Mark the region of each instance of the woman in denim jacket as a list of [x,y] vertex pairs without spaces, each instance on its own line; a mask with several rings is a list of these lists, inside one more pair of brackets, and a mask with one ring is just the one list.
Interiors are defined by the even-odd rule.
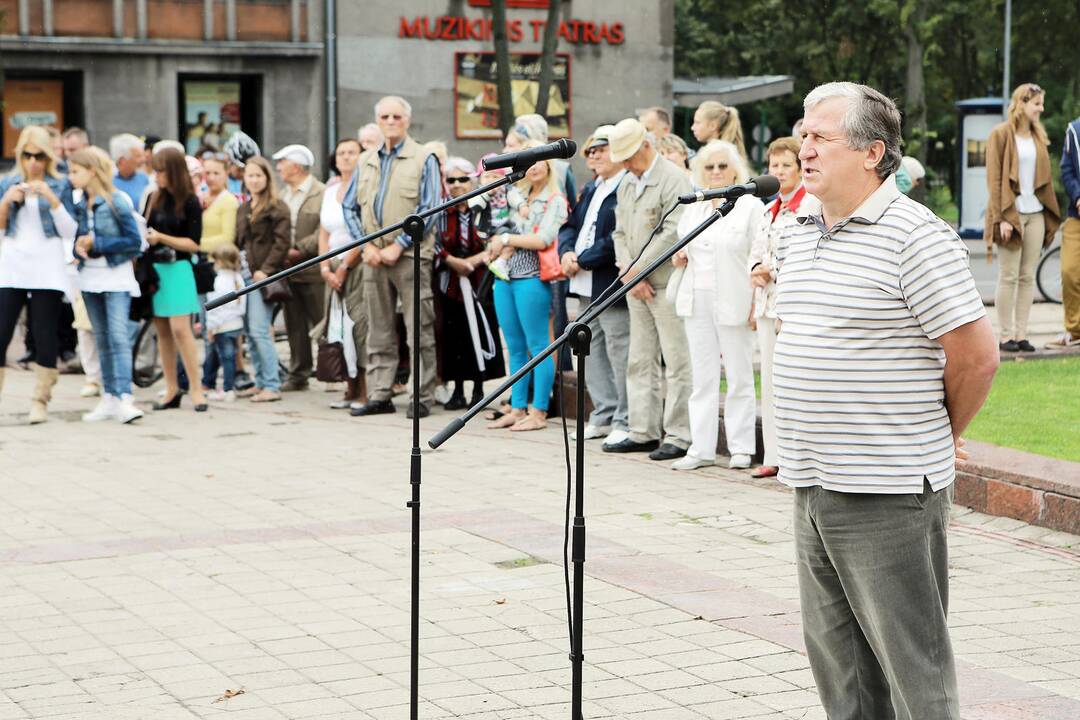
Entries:
[[101,363],[104,393],[96,408],[82,417],[83,421],[92,422],[114,419],[126,424],[143,416],[143,412],[135,407],[131,392],[132,364],[132,348],[128,325],[131,297],[140,295],[132,262],[141,252],[142,241],[131,202],[125,193],[116,190],[112,181],[112,164],[105,152],[96,146],[78,150],[69,157],[69,177],[73,187],[83,190],[83,197],[76,209],[78,232],[74,251],[79,263],[79,286],[91,323]]
[[[28,126],[22,130],[15,148],[16,172],[0,179],[0,300],[0,358],[4,357],[23,307],[28,305],[31,328],[36,341],[35,366],[36,379],[29,417],[30,425],[47,420],[47,406],[57,380],[58,326],[64,294],[69,285],[66,268],[70,260],[76,228],[70,183],[57,172],[57,164],[48,132],[41,126]],[[3,383],[3,368],[0,366],[0,390]]]

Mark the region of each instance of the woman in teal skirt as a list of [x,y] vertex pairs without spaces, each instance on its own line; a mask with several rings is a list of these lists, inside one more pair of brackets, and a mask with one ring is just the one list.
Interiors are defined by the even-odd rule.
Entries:
[[[152,298],[153,312],[166,388],[163,400],[153,405],[155,410],[175,409],[180,407],[182,393],[178,384],[176,358],[179,351],[188,378],[200,378],[196,344],[191,325],[191,316],[200,310],[191,256],[198,252],[202,231],[202,208],[191,182],[184,156],[176,149],[163,149],[154,154],[152,160],[157,189],[149,200],[148,229],[149,254],[160,281],[159,288]],[[209,407],[198,381],[190,387],[196,412],[204,412]]]

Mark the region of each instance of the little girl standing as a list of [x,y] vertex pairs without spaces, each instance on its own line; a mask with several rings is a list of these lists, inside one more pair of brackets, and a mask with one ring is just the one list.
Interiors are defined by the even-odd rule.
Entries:
[[[234,384],[236,372],[237,341],[243,330],[247,302],[243,296],[222,306],[208,311],[206,345],[202,384],[205,391],[214,391],[211,399],[231,402],[235,400]],[[236,245],[228,244],[216,248],[210,255],[216,270],[214,289],[207,296],[208,302],[245,287],[240,271],[240,254]],[[220,366],[223,373],[223,393],[216,393],[217,374]]]

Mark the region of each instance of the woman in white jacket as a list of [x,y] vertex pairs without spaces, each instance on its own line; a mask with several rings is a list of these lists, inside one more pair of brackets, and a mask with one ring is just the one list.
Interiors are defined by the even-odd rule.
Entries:
[[[686,456],[672,463],[673,470],[690,470],[714,464],[718,436],[721,368],[725,365],[728,385],[724,409],[725,430],[732,468],[748,468],[756,448],[756,416],[753,359],[754,334],[750,327],[751,289],[747,268],[750,248],[764,217],[762,201],[747,194],[738,199],[730,214],[715,223],[672,258],[676,267],[682,269],[681,278],[668,283],[668,294],[673,293],[677,315],[684,318],[693,376],[689,409],[692,443]],[[692,165],[696,186],[709,189],[745,182],[750,178],[746,162],[732,143],[714,140],[699,151]],[[720,200],[688,206],[677,228],[683,238],[714,211]]]

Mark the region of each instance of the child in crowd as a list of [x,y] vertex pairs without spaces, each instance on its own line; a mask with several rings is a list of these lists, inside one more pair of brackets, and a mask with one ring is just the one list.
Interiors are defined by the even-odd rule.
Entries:
[[[231,402],[235,400],[234,384],[236,371],[237,341],[243,329],[247,302],[243,296],[220,307],[208,311],[206,322],[206,348],[202,384],[210,399]],[[245,287],[240,271],[241,262],[239,250],[235,245],[229,244],[218,247],[210,254],[217,273],[213,291],[207,295],[208,302]],[[216,392],[217,377],[219,366],[223,373],[223,393]]]

